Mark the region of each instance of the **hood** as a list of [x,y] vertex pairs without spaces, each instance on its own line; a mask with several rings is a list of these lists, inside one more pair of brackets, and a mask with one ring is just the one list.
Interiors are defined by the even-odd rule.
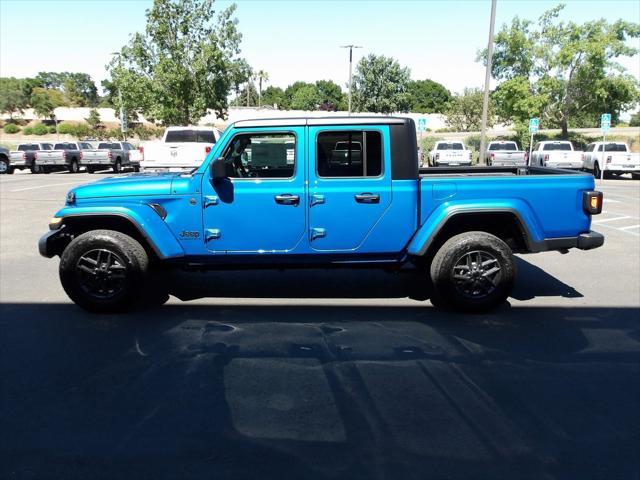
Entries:
[[171,191],[172,180],[180,174],[178,173],[143,173],[117,177],[109,177],[93,183],[82,185],[71,190],[77,199],[132,196],[170,195]]

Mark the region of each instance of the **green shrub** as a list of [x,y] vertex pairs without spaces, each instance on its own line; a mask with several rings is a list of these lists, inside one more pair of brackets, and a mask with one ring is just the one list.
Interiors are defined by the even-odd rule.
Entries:
[[48,133],[48,129],[46,125],[42,123],[38,123],[40,124],[36,124],[33,128],[33,134],[38,135],[44,135]]
[[425,155],[426,156],[431,149],[432,149],[436,142],[444,140],[442,137],[437,137],[433,136],[435,137],[427,137],[423,138],[421,142],[421,146]]
[[26,135],[33,135],[33,128],[29,126],[28,126],[23,129],[23,134]]
[[141,140],[148,140],[161,137],[164,131],[162,128],[150,127],[141,126],[137,126],[131,131]]
[[4,126],[4,132],[8,134],[14,134],[20,132],[20,128],[19,126],[12,123],[9,123]]
[[74,125],[69,123],[63,122],[58,125],[58,131],[59,133],[64,135],[69,134],[74,135],[76,126]]
[[48,125],[47,130],[49,134],[53,134],[57,133],[56,127],[54,126],[49,126]]

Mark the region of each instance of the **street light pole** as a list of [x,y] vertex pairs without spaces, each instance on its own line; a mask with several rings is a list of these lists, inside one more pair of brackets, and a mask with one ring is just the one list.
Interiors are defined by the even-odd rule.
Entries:
[[486,164],[485,154],[486,134],[488,110],[489,94],[490,82],[494,44],[494,30],[495,22],[496,4],[497,0],[492,0],[491,8],[490,25],[486,68],[483,105],[482,116],[480,149],[478,163],[482,165]]
[[348,112],[349,116],[351,115],[352,105],[352,50],[355,48],[362,48],[361,46],[357,46],[352,44],[348,45],[344,45],[339,48],[349,48],[349,80],[348,103]]

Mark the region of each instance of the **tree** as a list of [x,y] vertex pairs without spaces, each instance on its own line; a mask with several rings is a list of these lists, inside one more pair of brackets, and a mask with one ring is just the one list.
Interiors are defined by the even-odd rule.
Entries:
[[304,87],[310,86],[314,88],[314,85],[310,83],[299,81],[297,81],[287,87],[284,91],[284,98],[282,104],[282,110],[288,110],[292,109],[291,105],[293,98],[298,90]]
[[112,78],[122,93],[124,107],[142,112],[148,119],[157,119],[166,124],[187,125],[197,123],[210,108],[220,117],[226,116],[228,105],[228,95],[236,80],[240,70],[238,57],[241,35],[237,29],[237,21],[233,16],[236,8],[234,4],[216,16],[214,9],[214,0],[156,0],[146,14],[146,28],[144,33],[136,33],[109,66]]
[[[515,17],[509,26],[505,25],[495,36],[495,48],[492,66],[492,76],[499,80],[517,80],[519,85],[530,82],[528,90],[534,104],[544,98],[536,115],[549,126],[561,128],[566,137],[570,124],[593,126],[602,112],[612,113],[614,123],[620,112],[636,105],[640,96],[638,92],[638,81],[631,76],[614,60],[619,57],[636,55],[640,50],[627,44],[628,40],[640,37],[640,25],[621,20],[611,23],[602,20],[592,21],[581,24],[560,21],[559,16],[564,6],[559,5],[541,15],[536,23]],[[478,58],[486,63],[486,50],[480,52]],[[524,122],[525,118],[515,116],[516,121]],[[524,91],[519,88],[510,91]],[[518,103],[512,98],[511,104]]]
[[88,74],[84,73],[58,72],[39,72],[35,79],[37,86],[48,89],[58,90],[64,93],[67,105],[84,107],[89,106],[96,106],[98,102],[98,97],[96,85]]
[[9,114],[11,119],[13,114],[15,111],[22,112],[29,104],[29,96],[26,94],[24,86],[24,80],[12,77],[2,77],[0,80],[0,112]]
[[235,59],[231,65],[231,80],[233,89],[236,95],[235,100],[235,105],[239,106],[241,86],[248,83],[253,74],[253,71],[250,65],[243,59]]
[[37,115],[43,118],[49,118],[53,119],[55,117],[54,112],[55,108],[66,105],[64,96],[60,91],[56,90],[38,87],[32,89],[32,93],[30,99],[30,103]]
[[355,110],[360,111],[388,113],[399,112],[407,112],[410,107],[410,96],[408,92],[408,86],[410,82],[410,70],[400,65],[395,59],[388,57],[371,54],[359,60],[353,79],[353,99]]
[[445,113],[448,103],[452,97],[450,91],[441,84],[429,79],[424,80],[410,81],[408,88],[411,104],[410,109],[413,112],[428,113]]
[[89,117],[84,120],[89,124],[92,129],[97,129],[100,124],[101,121],[99,113],[95,108],[91,109],[89,113]]
[[319,103],[319,110],[329,111],[346,110],[347,106],[344,93],[338,84],[330,80],[318,80],[315,85]]
[[263,70],[259,70],[256,75],[256,77],[259,83],[258,96],[258,107],[260,107],[262,102],[261,103],[262,95],[262,88],[263,82],[264,82],[268,81],[269,77],[268,73]]
[[241,105],[249,107],[254,107],[258,106],[258,92],[253,83],[248,82],[238,93],[237,97],[234,100],[234,104],[237,106]]
[[264,105],[268,105],[272,106],[275,105],[279,108],[281,108],[285,98],[285,94],[283,89],[279,87],[269,86],[264,91],[262,97],[262,101]]
[[309,111],[316,110],[320,102],[320,98],[316,89],[315,85],[309,84],[301,87],[296,90],[291,100],[290,109],[295,110],[304,110]]
[[[454,96],[450,102],[446,113],[447,117],[447,124],[457,131],[462,131],[467,132],[480,130],[481,126],[483,103],[483,90],[478,88],[472,89],[466,88],[463,94]],[[491,126],[494,122],[494,118],[492,102],[490,102],[487,123]]]

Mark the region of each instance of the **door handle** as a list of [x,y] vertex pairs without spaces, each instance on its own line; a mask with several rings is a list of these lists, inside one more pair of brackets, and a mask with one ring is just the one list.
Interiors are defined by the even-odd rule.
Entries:
[[292,205],[296,206],[300,203],[300,199],[298,195],[284,194],[280,194],[282,195],[276,195],[274,198],[276,203],[284,205]]
[[372,204],[376,204],[380,202],[380,197],[378,194],[366,193],[363,193],[355,195],[355,198],[356,202],[361,203]]

